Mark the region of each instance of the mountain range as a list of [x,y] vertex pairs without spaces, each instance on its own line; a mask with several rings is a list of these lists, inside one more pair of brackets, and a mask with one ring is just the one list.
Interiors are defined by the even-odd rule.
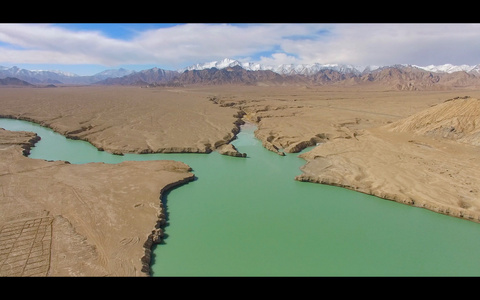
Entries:
[[242,62],[227,58],[222,60],[193,65],[179,70],[167,70],[155,68],[139,71],[133,71],[121,68],[108,70],[89,76],[80,76],[75,74],[57,71],[32,71],[15,67],[8,68],[0,66],[0,85],[6,85],[11,84],[13,78],[20,80],[32,85],[128,85],[151,86],[161,85],[178,86],[192,84],[216,85],[220,84],[267,85],[282,85],[295,84],[312,85],[345,84],[349,85],[360,84],[381,84],[403,90],[415,90],[419,89],[474,86],[480,86],[480,64],[474,66],[462,65],[458,66],[449,64],[441,65],[431,65],[424,67],[413,65],[371,66],[360,66],[336,64],[286,64],[275,66],[267,66],[256,63]]
[[105,79],[125,76],[134,73],[134,71],[128,70],[122,68],[113,70],[106,70],[91,76],[82,76],[70,73],[52,70],[51,71],[43,70],[31,70],[21,69],[15,66],[10,68],[0,66],[0,80],[9,77],[16,78],[27,82],[31,84],[73,84],[77,85],[86,84],[91,84]]

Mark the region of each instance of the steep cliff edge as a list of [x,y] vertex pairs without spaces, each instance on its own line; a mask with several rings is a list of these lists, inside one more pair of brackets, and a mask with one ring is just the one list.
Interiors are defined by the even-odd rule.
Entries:
[[[63,161],[48,161],[24,157],[23,152],[31,146],[37,139],[35,134],[27,132],[13,132],[1,129],[0,134],[0,224],[0,276],[147,276],[149,272],[151,246],[162,239],[162,222],[165,213],[162,206],[160,197],[170,188],[194,179],[194,175],[189,166],[181,162],[171,161],[150,161],[138,162],[130,161],[117,164],[90,163],[80,165],[70,164]],[[28,250],[30,255],[25,255],[25,248],[17,245],[27,245],[32,239],[43,245],[41,252],[33,245]],[[20,232],[17,228],[27,228]]]

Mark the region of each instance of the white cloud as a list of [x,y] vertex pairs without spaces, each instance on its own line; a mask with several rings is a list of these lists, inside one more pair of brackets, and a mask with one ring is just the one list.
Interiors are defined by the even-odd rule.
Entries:
[[0,24],[0,42],[11,44],[2,47],[0,53],[0,62],[37,63],[63,63],[68,64],[89,63],[106,64],[104,65],[116,64],[120,61],[136,63],[140,55],[150,59],[154,57],[133,43],[125,41],[108,38],[104,36],[99,32],[93,31],[81,31],[73,32],[52,25],[40,24]]
[[156,64],[160,67],[179,68],[195,63],[231,58],[242,60],[252,57],[252,61],[271,65],[295,63],[343,63],[359,65],[385,65],[403,63],[422,65],[451,63],[475,65],[480,63],[480,24],[311,24],[302,24],[186,24],[137,32],[133,38],[125,39],[108,37],[99,30],[69,30],[53,24],[0,24],[0,63],[21,63],[96,64],[108,66],[135,64]]
[[289,54],[283,53],[274,53],[269,57],[264,57],[262,56],[259,62],[261,64],[269,66],[272,66],[286,64],[284,65],[293,64],[298,64],[302,63],[296,57],[288,55]]
[[103,64],[107,65],[120,64],[139,64],[154,63],[174,65],[184,67],[186,63],[193,63],[224,58],[254,56],[258,53],[271,51],[278,47],[286,36],[290,36],[311,34],[320,25],[276,24],[242,24],[238,25],[224,24],[187,24],[164,28],[148,30],[140,33],[131,40],[124,40],[108,38],[99,31],[73,31],[47,24],[1,24],[0,29],[0,41],[14,46],[4,46],[0,54],[0,62],[15,60],[19,62],[33,62],[42,63],[55,62],[66,63],[70,62]]
[[301,34],[311,31],[313,27],[290,24],[268,24],[254,25],[206,24],[187,24],[174,27],[152,30],[145,32],[137,37],[134,41],[149,51],[154,52],[158,59],[165,59],[174,62],[182,63],[186,61],[197,62],[216,60],[223,58],[254,56],[256,53],[272,51],[281,44],[282,40],[286,35]]
[[303,62],[338,63],[345,63],[361,65],[375,64],[386,65],[406,63],[419,65],[452,63],[457,64],[480,64],[480,58],[478,54],[480,50],[480,24],[337,24],[331,28],[330,34],[324,38],[299,41],[286,41],[282,44],[282,48],[289,53],[295,53]]

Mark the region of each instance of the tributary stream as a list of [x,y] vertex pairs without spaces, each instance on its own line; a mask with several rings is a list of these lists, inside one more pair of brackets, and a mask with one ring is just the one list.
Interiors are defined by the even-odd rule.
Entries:
[[224,156],[215,152],[208,154],[127,154],[120,156],[100,151],[87,142],[67,139],[61,135],[39,125],[20,120],[0,119],[0,128],[35,132],[42,138],[31,151],[30,158],[50,160],[63,160],[78,164],[92,162],[118,163],[127,160],[157,160],[168,159],[182,161],[192,167],[196,180],[171,190],[164,198],[168,216],[164,242],[155,247],[152,268],[152,276],[476,276],[480,275],[480,224],[397,203],[338,187],[294,181],[294,176],[301,174],[300,167],[306,162],[293,153],[282,157],[263,148],[261,142],[254,137],[255,126],[244,126],[233,143],[239,151],[249,156],[242,158]]

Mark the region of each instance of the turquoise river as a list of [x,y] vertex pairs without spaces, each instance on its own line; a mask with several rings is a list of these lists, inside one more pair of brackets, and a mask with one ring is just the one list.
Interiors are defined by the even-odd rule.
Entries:
[[0,119],[0,127],[10,130],[35,131],[42,139],[31,151],[30,157],[48,160],[64,160],[78,164],[92,162],[116,163],[127,160],[155,160],[170,159],[182,161],[192,167],[196,180],[171,190],[164,198],[168,216],[164,242],[155,247],[152,268],[152,276],[476,276],[480,275],[480,224],[440,214],[337,187],[295,181],[294,176],[301,174],[300,167],[306,162],[295,154],[288,154],[283,157],[266,150],[254,136],[254,125],[244,126],[233,143],[241,153],[247,153],[247,158],[224,156],[214,152],[210,154],[128,154],[120,156],[100,151],[87,142],[67,139],[61,135],[39,125],[19,120]]

